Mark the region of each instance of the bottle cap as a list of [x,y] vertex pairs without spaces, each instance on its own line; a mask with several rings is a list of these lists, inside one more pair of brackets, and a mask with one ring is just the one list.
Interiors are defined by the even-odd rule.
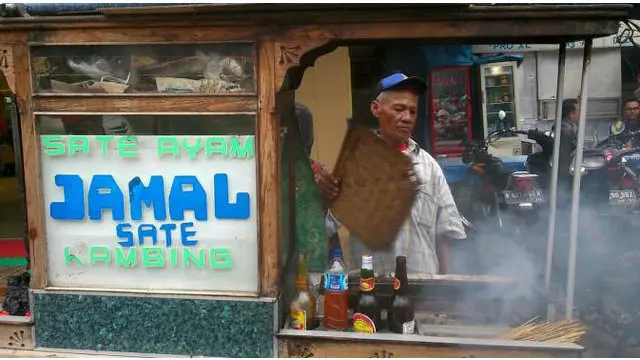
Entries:
[[333,259],[337,258],[341,258],[343,254],[342,255],[342,250],[339,248],[333,248],[335,249],[331,249],[330,254],[330,258]]
[[396,262],[401,263],[406,263],[407,260],[405,256],[397,256],[396,258]]

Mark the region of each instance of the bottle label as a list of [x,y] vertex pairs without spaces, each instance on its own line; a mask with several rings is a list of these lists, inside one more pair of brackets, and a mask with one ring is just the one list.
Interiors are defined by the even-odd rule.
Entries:
[[330,290],[335,290],[340,291],[348,289],[348,278],[347,274],[324,274],[325,279],[324,284],[325,289]]
[[393,282],[393,288],[394,290],[398,290],[399,289],[401,285],[401,281],[396,277],[394,277]]
[[369,333],[376,333],[376,328],[375,323],[367,315],[360,313],[355,313],[353,317],[353,327],[354,331],[358,332]]
[[403,323],[403,334],[413,334],[415,333],[415,329],[416,323],[415,325],[415,320],[414,320],[407,322]]
[[301,330],[306,330],[306,311],[298,309],[291,309],[291,327],[292,329]]
[[296,287],[299,289],[307,289],[308,287],[308,283],[307,279],[301,278],[297,278],[296,281]]
[[366,292],[373,291],[375,287],[375,280],[372,276],[372,278],[364,279],[360,279],[360,290],[364,292]]

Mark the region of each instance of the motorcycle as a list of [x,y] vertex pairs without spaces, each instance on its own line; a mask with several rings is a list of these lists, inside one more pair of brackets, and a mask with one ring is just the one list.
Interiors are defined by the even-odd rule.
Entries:
[[554,140],[552,132],[546,131],[540,131],[536,129],[525,131],[516,131],[516,133],[527,136],[527,138],[533,140],[541,147],[542,151],[531,154],[527,157],[526,163],[527,169],[530,173],[538,175],[541,188],[545,190],[549,188],[550,178],[552,163]]
[[542,223],[541,207],[546,200],[538,182],[538,175],[523,171],[515,171],[505,168],[502,160],[490,154],[488,150],[490,144],[502,136],[514,136],[515,129],[494,131],[484,140],[463,141],[462,162],[468,165],[467,175],[452,187],[452,194],[463,220],[471,246],[475,248],[471,257],[467,257],[467,266],[480,273],[489,273],[505,271],[501,264],[514,258],[523,259],[522,264],[535,267],[530,271],[537,272],[543,271],[530,264],[542,264],[544,256],[544,242],[539,241],[538,228]]
[[[630,131],[621,136],[613,132],[610,137],[598,143],[594,149],[584,150],[582,164],[580,171],[583,178],[581,182],[581,198],[588,202],[601,208],[604,214],[611,213],[627,213],[631,210],[635,210],[640,192],[640,181],[638,173],[639,168],[638,163],[640,159],[640,147],[630,148],[626,145],[632,143],[634,138],[640,135],[640,131]],[[572,160],[570,171],[572,175],[576,170],[575,155]]]
[[[508,226],[517,231],[532,223],[537,222],[538,210],[545,199],[539,183],[539,176],[526,171],[510,171],[504,168],[502,160],[488,153],[488,146],[494,141],[503,136],[512,136],[518,132],[512,129],[494,131],[486,139],[478,141],[466,140],[461,144],[464,148],[461,161],[469,166],[467,175],[454,189],[454,198],[462,215],[473,225],[493,218],[497,227],[504,230]],[[507,213],[518,214],[512,218],[519,224],[515,224],[511,220],[508,225],[504,218]]]

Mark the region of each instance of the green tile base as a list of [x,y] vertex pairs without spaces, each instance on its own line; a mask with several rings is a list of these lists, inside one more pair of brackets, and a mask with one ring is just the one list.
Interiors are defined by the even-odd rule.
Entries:
[[33,296],[36,346],[45,348],[105,351],[222,357],[274,357],[274,335],[275,303],[258,301],[210,300],[131,296],[84,295],[35,292]]

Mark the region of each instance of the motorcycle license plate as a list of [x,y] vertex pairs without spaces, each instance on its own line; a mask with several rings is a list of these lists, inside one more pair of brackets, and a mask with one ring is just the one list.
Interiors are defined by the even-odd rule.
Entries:
[[610,204],[615,205],[631,205],[636,203],[637,199],[636,192],[632,189],[627,189],[625,190],[610,190],[610,194],[609,198]]
[[507,204],[511,205],[527,203],[543,203],[544,199],[542,190],[538,189],[533,190],[525,192],[508,190],[503,192],[505,201]]

